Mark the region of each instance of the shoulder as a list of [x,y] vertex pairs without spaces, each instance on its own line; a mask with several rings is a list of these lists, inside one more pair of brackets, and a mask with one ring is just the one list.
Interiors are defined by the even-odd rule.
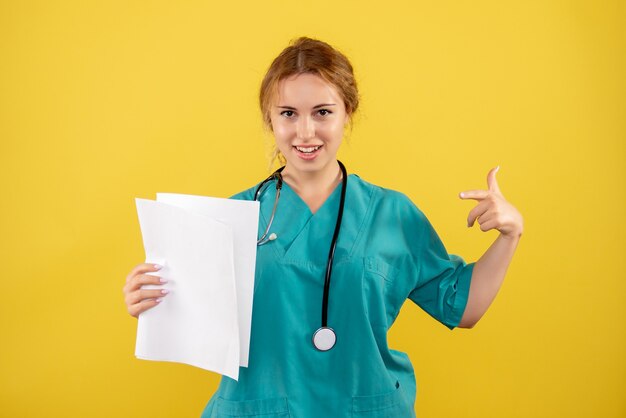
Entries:
[[229,197],[230,199],[241,200],[254,200],[254,195],[256,191],[256,190],[261,183],[261,181],[253,186],[247,189],[237,193]]
[[388,212],[398,216],[398,220],[406,219],[408,217],[424,221],[425,215],[413,201],[405,194],[399,191],[393,189],[382,187],[366,181],[355,174],[350,177],[355,180],[351,184],[355,188],[357,193],[367,194],[371,196],[371,205],[378,211]]

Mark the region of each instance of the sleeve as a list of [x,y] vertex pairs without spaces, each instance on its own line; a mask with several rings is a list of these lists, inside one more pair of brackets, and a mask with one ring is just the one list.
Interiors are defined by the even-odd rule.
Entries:
[[240,200],[254,200],[254,194],[258,185],[256,185],[253,187],[238,193],[229,197],[229,199]]
[[412,245],[414,268],[416,276],[414,289],[409,293],[409,298],[429,314],[451,330],[458,326],[467,305],[472,274],[475,263],[466,263],[461,257],[447,252],[442,242],[426,216],[411,202],[411,215],[412,220],[409,224],[413,231],[414,241]]

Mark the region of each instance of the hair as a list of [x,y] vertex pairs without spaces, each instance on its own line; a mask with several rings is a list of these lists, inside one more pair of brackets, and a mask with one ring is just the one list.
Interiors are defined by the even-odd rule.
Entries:
[[[359,106],[359,95],[352,65],[346,56],[330,45],[322,41],[306,37],[299,37],[291,42],[272,62],[261,84],[259,100],[264,127],[270,131],[274,131],[271,124],[271,107],[278,94],[278,88],[280,81],[295,75],[306,73],[315,74],[336,88],[344,103],[346,112],[349,116],[350,129],[352,128],[353,116]],[[277,157],[281,163],[285,163],[284,158],[274,145],[271,157],[270,166]]]

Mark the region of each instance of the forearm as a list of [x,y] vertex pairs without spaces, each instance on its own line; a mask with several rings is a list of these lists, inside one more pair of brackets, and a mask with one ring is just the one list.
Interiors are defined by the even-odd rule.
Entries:
[[465,328],[472,328],[484,314],[492,303],[502,284],[507,270],[517,246],[521,235],[509,236],[500,233],[495,241],[475,264],[472,275],[467,306],[458,327]]

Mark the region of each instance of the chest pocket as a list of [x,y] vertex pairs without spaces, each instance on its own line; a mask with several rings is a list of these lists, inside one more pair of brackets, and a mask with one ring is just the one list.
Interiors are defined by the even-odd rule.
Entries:
[[223,398],[219,397],[216,403],[217,418],[228,417],[251,417],[274,418],[290,418],[290,415],[287,398],[271,398],[254,400],[236,401],[227,400]]
[[402,303],[402,299],[399,299],[394,296],[397,292],[394,286],[393,280],[395,275],[395,269],[394,267],[375,258],[367,257],[362,261],[364,262],[362,286],[362,292],[364,311],[368,318],[371,325],[379,327],[390,328],[398,313]]
[[390,392],[371,396],[356,396],[352,398],[352,418],[407,418],[416,417],[414,412],[405,398],[403,391],[400,387],[399,382],[396,382],[394,389]]

